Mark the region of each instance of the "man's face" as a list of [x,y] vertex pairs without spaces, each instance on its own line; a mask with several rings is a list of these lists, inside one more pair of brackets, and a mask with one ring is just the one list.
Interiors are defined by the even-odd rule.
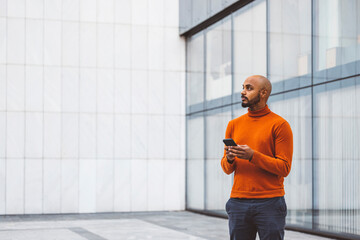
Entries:
[[246,79],[243,85],[243,89],[241,93],[242,105],[242,107],[249,107],[251,108],[260,102],[261,98],[260,97],[260,91],[258,82],[254,79],[253,78],[250,78]]

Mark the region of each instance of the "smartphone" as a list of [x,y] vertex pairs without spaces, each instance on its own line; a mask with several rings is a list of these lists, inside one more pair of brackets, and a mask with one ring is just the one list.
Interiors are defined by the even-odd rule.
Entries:
[[233,139],[231,138],[227,139],[223,139],[224,144],[227,146],[237,146],[237,145]]

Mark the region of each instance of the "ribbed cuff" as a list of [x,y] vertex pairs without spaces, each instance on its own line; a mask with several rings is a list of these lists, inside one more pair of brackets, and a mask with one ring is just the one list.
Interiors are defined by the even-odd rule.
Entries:
[[226,157],[227,161],[229,164],[233,164],[235,160],[235,159],[231,161],[227,158],[227,155]]

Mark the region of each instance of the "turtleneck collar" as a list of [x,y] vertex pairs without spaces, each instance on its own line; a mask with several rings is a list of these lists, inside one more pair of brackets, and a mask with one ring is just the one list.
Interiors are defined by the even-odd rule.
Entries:
[[269,108],[268,109],[268,105],[265,106],[265,107],[256,111],[250,111],[250,109],[248,109],[248,115],[251,117],[261,117],[266,115],[270,113],[271,112]]

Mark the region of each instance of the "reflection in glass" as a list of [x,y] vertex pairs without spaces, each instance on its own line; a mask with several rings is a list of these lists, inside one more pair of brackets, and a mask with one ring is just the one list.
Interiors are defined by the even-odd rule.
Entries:
[[192,4],[191,11],[192,9],[192,13],[191,16],[187,16],[192,18],[192,26],[194,26],[201,22],[205,20],[207,16],[208,0],[198,0],[194,1],[191,1],[188,3]]
[[316,83],[354,75],[360,71],[360,21],[359,17],[360,7],[360,0],[315,0],[314,9],[314,24],[315,34],[314,38],[315,48],[315,63],[314,82]]
[[[198,34],[191,37],[187,42],[187,53],[188,57],[187,64],[187,103],[189,111],[203,109],[204,93],[204,36],[202,32]],[[200,105],[198,109],[196,109],[196,105]]]
[[306,89],[280,94],[269,98],[269,106],[272,111],[286,119],[291,126],[293,134],[294,148],[291,171],[288,177],[285,178],[285,196],[287,203],[288,209],[287,224],[294,224],[308,227],[312,227],[312,130],[311,107],[311,88],[306,88]]
[[314,178],[315,189],[314,194],[315,222],[318,229],[334,232],[345,232],[353,234],[360,234],[360,174],[360,156],[359,152],[360,140],[360,110],[359,106],[360,102],[360,79],[351,78],[344,80],[330,83],[314,87],[314,157],[315,169]]
[[296,88],[311,85],[311,16],[311,0],[288,0],[286,1],[269,1],[269,23],[269,78],[273,84],[273,93]]
[[206,99],[207,101],[231,95],[231,84],[232,78],[231,67],[231,19],[227,18],[207,31],[206,36]]
[[231,118],[231,107],[226,107],[224,108],[206,112],[206,172],[205,177],[206,185],[206,210],[214,210],[224,212],[226,201],[229,199],[232,186],[232,180],[233,176],[224,174],[220,164],[221,159],[224,153],[224,145],[222,141],[224,138],[227,125]]
[[257,1],[248,5],[234,13],[234,73],[234,88],[233,90],[235,94],[234,102],[241,100],[240,94],[244,80],[248,77],[254,75],[262,75],[266,76],[266,1],[262,0],[261,1]]
[[203,114],[196,114],[187,118],[187,177],[186,181],[187,185],[187,208],[196,209],[204,209],[204,181],[205,179],[204,172],[204,119]]

